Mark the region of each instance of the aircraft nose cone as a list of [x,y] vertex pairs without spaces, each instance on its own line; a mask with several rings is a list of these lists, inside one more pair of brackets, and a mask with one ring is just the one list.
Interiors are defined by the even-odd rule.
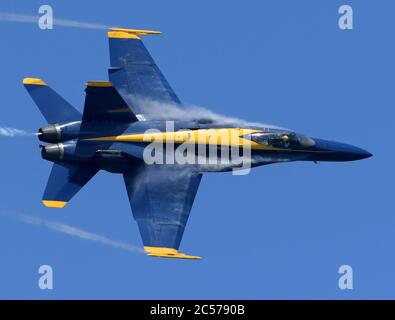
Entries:
[[359,160],[371,157],[372,155],[371,153],[363,149],[357,147],[353,147],[351,151],[349,152],[352,159],[353,160]]
[[365,150],[361,148],[351,145],[340,143],[334,143],[333,149],[332,149],[334,152],[336,157],[341,161],[351,161],[364,159],[372,156],[372,154]]
[[316,139],[316,145],[319,150],[326,152],[326,155],[324,156],[325,160],[332,161],[348,161],[359,160],[371,157],[373,155],[369,152],[361,148],[351,145],[338,142]]

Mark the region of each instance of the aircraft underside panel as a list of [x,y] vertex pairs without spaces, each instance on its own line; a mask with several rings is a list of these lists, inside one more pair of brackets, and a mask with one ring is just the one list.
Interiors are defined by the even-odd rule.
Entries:
[[128,172],[124,174],[124,179],[132,210],[135,219],[138,224],[144,246],[147,247],[154,247],[178,249],[182,238],[189,215],[202,175],[190,167],[183,167],[160,165],[147,165],[141,162],[139,166],[133,168]]

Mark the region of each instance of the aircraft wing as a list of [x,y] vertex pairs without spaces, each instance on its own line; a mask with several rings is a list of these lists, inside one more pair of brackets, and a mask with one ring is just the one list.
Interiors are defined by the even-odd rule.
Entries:
[[141,40],[140,36],[150,34],[160,34],[160,32],[155,31],[114,28],[108,34],[109,40],[110,58],[111,66],[109,70],[109,79],[124,99],[138,116],[140,116],[140,120],[156,118],[155,117],[160,111],[160,104],[181,105],[180,101],[158,67],[150,54]]
[[179,247],[189,215],[202,175],[191,168],[187,167],[177,167],[177,165],[168,166],[164,165],[148,165],[142,162],[136,167],[124,174],[124,179],[133,214],[139,228],[144,246],[145,251],[147,251],[149,256],[154,256],[174,258],[196,259],[200,259],[200,257],[183,254],[178,252]]

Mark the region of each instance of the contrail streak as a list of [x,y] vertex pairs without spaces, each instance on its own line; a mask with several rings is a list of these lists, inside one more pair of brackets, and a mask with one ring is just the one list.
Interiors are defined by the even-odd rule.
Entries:
[[253,127],[261,127],[286,130],[285,128],[273,125],[262,123],[249,121],[235,117],[231,117],[216,113],[204,107],[193,105],[186,105],[186,109],[174,104],[161,102],[145,98],[136,98],[123,90],[119,90],[121,94],[131,105],[135,104],[140,106],[147,121],[148,120],[199,120],[210,121],[215,124]]
[[7,127],[0,127],[0,136],[12,137],[21,136],[29,136],[36,135],[36,133],[32,133],[19,129]]
[[[64,19],[60,19],[54,18],[53,21],[55,26],[70,27],[78,28],[93,29],[107,29],[111,27],[106,25],[100,24],[83,22],[79,21]],[[40,16],[19,14],[11,13],[0,13],[0,21],[16,22],[25,23],[38,23]]]
[[111,239],[101,235],[77,228],[73,226],[60,222],[52,221],[45,219],[28,215],[22,214],[11,214],[4,211],[0,210],[0,215],[11,217],[17,220],[28,224],[45,227],[56,232],[62,233],[79,238],[81,239],[100,243],[104,245],[109,246],[120,249],[135,253],[144,253],[144,251],[138,247],[136,247],[127,243]]

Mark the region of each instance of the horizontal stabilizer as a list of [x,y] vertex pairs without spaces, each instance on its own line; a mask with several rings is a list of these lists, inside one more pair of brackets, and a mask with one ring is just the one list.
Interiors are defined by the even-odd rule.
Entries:
[[69,121],[76,121],[81,120],[81,113],[72,106],[56,92],[48,86],[46,82],[41,79],[35,78],[25,78],[23,81],[24,86],[38,107],[44,117],[48,123],[52,124],[64,122]]
[[63,208],[74,195],[98,172],[98,168],[94,166],[60,163],[54,163],[43,197],[43,204],[48,207],[55,208]]

